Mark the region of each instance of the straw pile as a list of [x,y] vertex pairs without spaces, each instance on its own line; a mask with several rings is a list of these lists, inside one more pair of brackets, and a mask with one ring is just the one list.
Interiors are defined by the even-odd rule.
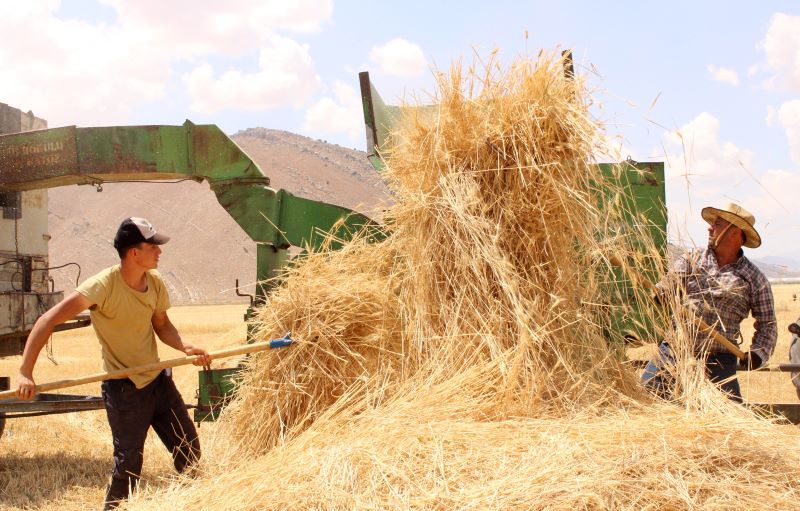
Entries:
[[591,163],[599,128],[590,118],[582,84],[565,78],[559,59],[544,55],[535,60],[521,59],[504,70],[491,59],[479,74],[456,67],[440,80],[433,123],[410,110],[387,162],[387,177],[397,202],[389,213],[390,239],[378,245],[359,237],[341,252],[313,254],[291,271],[258,318],[259,337],[276,338],[291,330],[298,343],[289,349],[252,358],[237,398],[224,420],[204,477],[175,485],[152,498],[145,494],[130,504],[132,509],[573,509],[725,509],[733,506],[792,509],[800,495],[800,456],[784,449],[799,439],[794,429],[773,425],[728,402],[708,384],[689,356],[678,365],[681,394],[675,404],[656,403],[636,385],[636,374],[624,363],[622,350],[604,337],[613,316],[630,312],[609,287],[609,255],[624,261],[637,259],[633,241],[647,236],[644,232],[620,233],[621,205],[608,190],[614,186]]
[[392,280],[393,253],[389,245],[372,245],[363,240],[349,244],[338,252],[310,254],[298,268],[290,269],[284,287],[271,297],[269,305],[260,311],[258,338],[275,338],[274,331],[291,332],[298,345],[252,359],[239,397],[226,412],[230,436],[242,439],[241,449],[255,453],[265,452],[308,427],[350,387],[366,375],[395,373],[402,366],[402,349],[396,283]]

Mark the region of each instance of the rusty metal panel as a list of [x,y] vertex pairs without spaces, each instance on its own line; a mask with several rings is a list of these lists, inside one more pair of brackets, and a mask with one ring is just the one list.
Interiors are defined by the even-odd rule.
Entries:
[[21,131],[21,116],[22,114],[20,110],[3,103],[0,103],[0,134],[13,133]]
[[18,131],[22,132],[35,130],[46,129],[48,126],[46,120],[39,118],[34,115],[32,111],[27,112],[20,112],[20,128]]
[[76,148],[76,127],[67,127],[9,135],[0,136],[0,188],[15,189],[20,185],[31,182],[60,178],[66,174],[74,174],[78,172],[78,160]]
[[0,294],[0,336],[27,332],[31,329],[36,320],[44,312],[63,299],[63,292],[43,293],[26,293],[13,291]]
[[[47,256],[48,250],[48,215],[47,190],[35,190],[19,192],[0,190],[6,199],[2,205],[16,206],[8,199],[19,194],[20,200],[18,204],[19,208],[13,207],[3,208],[3,210],[15,210],[19,215],[10,215],[4,218],[0,218],[0,252],[7,252],[13,255],[20,254],[39,256]],[[0,176],[2,176],[2,169],[0,169]]]
[[[26,413],[37,412],[66,413],[76,411],[95,410],[104,408],[102,397],[76,395],[54,394],[45,394],[38,394],[35,399],[30,401],[14,399],[4,400],[0,401],[0,412],[5,413]],[[12,416],[7,416],[7,418],[15,418]]]
[[17,333],[25,330],[23,320],[23,310],[24,302],[19,294],[15,293],[3,293],[0,297],[0,335]]
[[38,257],[34,256],[32,259],[32,275],[31,279],[33,292],[42,293],[50,293],[52,285],[50,281],[49,268],[49,259],[45,257]]
[[[18,355],[22,354],[25,346],[30,329],[26,329],[23,331],[16,331],[9,334],[0,335],[0,357]],[[66,322],[55,327],[54,332],[64,331],[89,326],[92,322],[87,314],[81,314],[74,319]],[[58,296],[60,294],[55,294],[54,301]]]
[[24,112],[17,108],[8,105],[4,103],[0,103],[0,134],[14,133],[47,128],[47,121],[37,117],[30,111]]
[[[47,294],[51,291],[48,268],[48,258],[43,256],[20,255],[19,259],[14,253],[0,253],[0,292],[17,292],[28,291]],[[29,289],[25,287],[25,282],[29,283]]]
[[156,174],[160,172],[164,160],[174,164],[172,170],[181,171],[187,169],[186,139],[184,129],[178,127],[146,126],[127,127],[126,126],[97,128],[80,128],[78,140],[78,150],[81,156],[80,166],[82,174],[96,174],[108,177],[117,174],[129,175]]
[[19,336],[15,337],[6,337],[0,338],[0,357],[21,355],[23,352],[27,337],[25,336]]

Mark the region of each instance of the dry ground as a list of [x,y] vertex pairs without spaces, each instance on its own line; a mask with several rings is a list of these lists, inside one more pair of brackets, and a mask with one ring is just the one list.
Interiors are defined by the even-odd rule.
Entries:
[[[112,448],[104,410],[9,420],[0,442],[0,510],[37,509],[82,510],[101,507],[111,462]],[[245,328],[243,316],[247,305],[177,307],[170,310],[170,317],[187,340],[214,350],[240,345],[244,342]],[[101,370],[99,349],[92,328],[56,333],[52,343],[52,355],[57,365],[41,355],[35,371],[36,381],[43,382],[96,373]],[[155,435],[150,434],[146,446],[143,485],[164,485],[171,474],[171,460]],[[194,402],[197,385],[197,367],[184,366],[174,369],[174,378],[187,403]],[[13,386],[21,357],[0,358],[0,375],[12,375]],[[99,395],[99,383],[67,389],[62,392]],[[177,358],[181,353],[164,346],[160,351],[162,359]],[[204,423],[200,428],[201,440],[213,434],[214,424]],[[223,367],[234,363],[230,358],[227,363],[222,361],[213,367]]]
[[[797,402],[797,396],[788,373],[779,373],[775,372],[767,373],[739,373],[739,377],[745,398],[754,402]],[[777,363],[788,362],[789,347],[792,336],[786,329],[790,323],[800,318],[800,285],[796,284],[773,285],[773,292],[776,304],[776,313],[778,321],[778,343],[770,363]],[[743,329],[743,338],[749,340],[753,335],[752,318],[750,318]],[[799,301],[793,300],[796,294]]]
[[[0,510],[42,509],[77,510],[100,507],[110,467],[111,457],[110,435],[103,410],[73,414],[10,420],[0,441]],[[238,345],[243,342],[245,329],[242,317],[246,305],[175,307],[171,312],[171,317],[185,337],[212,350]],[[35,376],[41,382],[99,372],[99,348],[90,328],[56,334],[53,341],[52,357],[56,365],[43,354],[37,366]],[[755,374],[739,373],[747,400],[763,402],[793,402],[798,399],[786,373]],[[800,285],[782,285],[774,287],[779,326],[779,343],[771,362],[787,362],[790,336],[785,328],[800,316],[800,302],[793,300],[793,294],[800,294]],[[142,484],[154,488],[166,486],[172,474],[169,457],[154,435],[150,435],[146,448]],[[188,403],[194,401],[197,373],[193,365],[175,368],[175,380]],[[15,375],[21,357],[0,358],[0,375]],[[200,428],[201,440],[207,444],[215,440],[215,424],[205,423]],[[71,393],[99,394],[98,383],[70,389]],[[181,355],[165,346],[161,358],[174,358]],[[752,327],[749,323],[744,332],[747,339],[751,335]]]

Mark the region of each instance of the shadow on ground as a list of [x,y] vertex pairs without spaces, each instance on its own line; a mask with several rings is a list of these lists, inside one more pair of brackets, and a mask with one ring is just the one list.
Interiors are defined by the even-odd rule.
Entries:
[[36,508],[63,498],[66,493],[77,492],[82,488],[90,492],[104,491],[110,471],[109,458],[72,456],[66,453],[58,456],[46,455],[25,456],[15,455],[0,455],[0,507]]

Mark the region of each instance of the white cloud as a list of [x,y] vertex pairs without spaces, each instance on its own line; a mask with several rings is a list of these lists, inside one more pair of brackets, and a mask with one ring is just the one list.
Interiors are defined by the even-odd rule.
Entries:
[[320,85],[320,78],[315,74],[313,61],[310,56],[308,45],[301,45],[290,39],[273,35],[268,45],[261,49],[259,61],[259,71],[255,73],[243,73],[237,70],[230,70],[215,79],[212,66],[205,62],[182,77],[192,100],[191,107],[196,111],[211,113],[227,108],[261,110],[289,104],[300,107]]
[[770,255],[778,255],[793,252],[797,255],[797,246],[796,239],[800,222],[796,213],[797,191],[800,187],[800,172],[780,169],[766,170],[759,179],[761,186],[753,188],[751,196],[742,204],[756,216],[756,228],[762,237],[763,245],[754,256]]
[[766,82],[766,87],[776,87],[800,90],[800,17],[781,13],[777,13],[773,17],[764,40],[759,44],[765,53],[766,61],[762,67],[774,73]]
[[310,107],[306,112],[304,130],[333,133],[345,133],[353,141],[358,140],[364,134],[363,112],[359,94],[353,87],[338,81],[332,86],[335,98],[327,97],[323,98]]
[[263,43],[277,31],[287,31],[303,33],[319,31],[324,23],[331,19],[333,8],[332,0],[227,0],[223,2],[216,0],[195,0],[188,2],[153,0],[103,0],[115,8],[122,25],[144,31],[152,38],[166,44],[170,51],[186,56],[201,54],[239,54]]
[[623,161],[629,158],[635,160],[639,159],[633,147],[629,145],[625,139],[621,135],[611,136],[605,132],[601,132],[595,144],[594,157],[596,161],[604,162],[608,161],[613,162]]
[[666,134],[664,140],[670,164],[668,174],[670,178],[681,177],[689,180],[708,181],[723,180],[729,182],[740,179],[745,175],[741,167],[749,168],[752,157],[751,151],[739,148],[731,142],[722,142],[719,137],[720,125],[719,120],[705,111],[677,130]]
[[778,113],[777,109],[771,105],[767,105],[767,114],[765,118],[765,123],[770,127],[774,125],[777,119]]
[[713,80],[729,84],[737,87],[740,83],[739,74],[734,70],[723,68],[719,68],[713,65],[708,65],[707,68],[710,73],[711,73]]
[[[754,168],[752,151],[720,138],[720,122],[709,113],[702,113],[676,131],[664,136],[664,146],[667,151],[667,174],[666,193],[669,206],[669,234],[672,241],[679,244],[702,246],[707,242],[707,225],[700,217],[700,209],[710,205],[721,206],[728,202],[737,202],[755,215],[757,229],[762,236],[763,246],[755,251],[747,251],[749,258],[782,254],[794,249],[796,235],[800,222],[790,209],[797,201],[797,191],[800,187],[800,172],[777,169],[764,171]],[[783,105],[776,115],[779,121],[800,128],[800,100]]]
[[[48,119],[50,125],[118,123],[124,121],[134,103],[163,98],[165,93],[164,85],[169,78],[169,59],[162,49],[142,43],[138,35],[116,26],[58,19],[53,16],[59,2],[40,3],[34,2],[2,2],[0,6],[0,28],[4,41],[0,48],[0,66],[3,70],[2,89],[2,101],[25,110],[32,110],[41,117]],[[36,10],[32,6],[17,11],[18,6],[37,4]]]
[[704,223],[698,221],[701,208],[711,204],[717,204],[731,200],[747,204],[746,199],[756,187],[751,177],[752,152],[720,138],[720,121],[705,111],[677,130],[664,135],[664,149],[666,153],[666,192],[670,206],[669,214],[670,234],[672,239],[684,244],[704,244],[706,236]]
[[[88,125],[125,124],[136,108],[147,102],[165,98],[175,64],[208,61],[211,56],[245,56],[258,47],[271,47],[276,31],[306,32],[318,30],[332,17],[332,0],[301,0],[290,2],[274,0],[248,0],[176,2],[149,0],[101,0],[115,10],[116,17],[111,22],[90,22],[56,17],[60,1],[3,0],[0,4],[0,33],[4,36],[0,49],[0,67],[4,71],[0,83],[1,101],[46,118],[51,126],[71,124]],[[308,69],[313,67],[307,51],[291,53],[299,61],[266,67],[262,65],[257,73],[247,74],[233,69],[227,76],[229,83],[240,77],[246,82],[235,89],[262,104],[282,100],[297,102],[297,97],[281,94],[280,90],[297,86],[298,98],[307,99],[309,83],[297,83],[297,78],[316,78]],[[203,84],[213,90],[215,80],[212,74]],[[207,102],[225,103],[224,98],[212,96]],[[247,88],[268,87],[261,95]]]
[[410,77],[418,76],[424,72],[427,66],[427,62],[423,52],[419,46],[402,38],[396,38],[381,46],[373,47],[369,55],[370,60],[378,64],[385,73],[395,76]]
[[800,100],[792,100],[781,105],[777,115],[779,121],[785,130],[787,136],[791,157],[796,164],[800,165]]

